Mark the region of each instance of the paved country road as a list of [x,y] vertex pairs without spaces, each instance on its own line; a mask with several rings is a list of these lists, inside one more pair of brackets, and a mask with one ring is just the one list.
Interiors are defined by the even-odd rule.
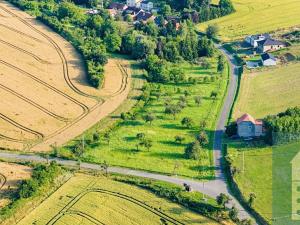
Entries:
[[[235,66],[233,57],[219,45],[215,45],[226,57],[230,65],[231,69],[230,82],[228,88],[228,92],[216,127],[214,142],[214,159],[216,167],[216,180],[205,182],[175,176],[171,176],[136,170],[118,167],[109,167],[107,172],[113,172],[122,174],[154,179],[163,181],[179,185],[183,185],[183,183],[189,184],[193,190],[201,192],[209,196],[214,198],[221,193],[224,193],[230,196],[232,200],[228,207],[234,205],[239,211],[239,217],[243,219],[251,217],[236,200],[229,192],[221,166],[222,154],[221,145],[222,147],[222,137],[230,110],[234,99],[237,86],[238,77],[237,70],[237,66]],[[35,154],[24,154],[0,151],[0,158],[8,160],[29,161],[42,163],[46,163],[47,159]],[[48,161],[56,161],[60,164],[66,166],[77,166],[77,161],[58,158],[52,158]],[[97,170],[102,170],[100,165],[89,163],[81,163],[81,168]]]

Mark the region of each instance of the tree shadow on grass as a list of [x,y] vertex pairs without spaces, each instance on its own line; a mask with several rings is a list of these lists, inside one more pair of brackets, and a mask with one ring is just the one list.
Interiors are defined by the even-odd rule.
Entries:
[[124,137],[123,139],[125,140],[123,141],[132,142],[138,139],[135,137]]
[[214,166],[205,166],[199,165],[197,166],[192,166],[188,168],[195,171],[215,171],[217,168]]
[[143,123],[139,121],[133,120],[126,120],[128,121],[124,121],[120,124],[123,126],[139,126],[143,125]]
[[178,147],[185,147],[186,145],[187,144],[181,143],[180,143],[173,141],[159,141],[159,143],[171,146]]
[[162,124],[164,125],[160,125],[160,127],[168,129],[175,129],[182,130],[183,127],[181,125],[175,124]]
[[154,152],[150,154],[151,156],[159,158],[174,159],[184,159],[184,155],[183,153],[169,152]]

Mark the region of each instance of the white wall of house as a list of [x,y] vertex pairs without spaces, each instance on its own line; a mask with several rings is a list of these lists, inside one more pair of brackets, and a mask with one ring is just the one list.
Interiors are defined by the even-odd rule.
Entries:
[[260,47],[260,51],[264,52],[273,51],[274,51],[284,48],[284,45],[268,45],[266,46],[262,46]]
[[139,9],[140,5],[140,0],[127,0],[127,6],[132,7],[138,7]]
[[267,59],[269,60],[262,61],[262,64],[265,66],[273,66],[277,65],[277,62],[276,61],[272,59]]
[[255,136],[258,137],[259,137],[263,135],[263,126],[261,125],[257,125],[256,123],[255,128]]
[[241,138],[242,137],[246,138],[255,136],[255,125],[253,123],[245,121],[246,122],[242,122],[238,124],[238,134]]

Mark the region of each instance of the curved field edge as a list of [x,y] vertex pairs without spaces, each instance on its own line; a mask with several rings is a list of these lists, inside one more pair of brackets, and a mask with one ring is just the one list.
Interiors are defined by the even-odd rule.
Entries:
[[[97,210],[105,210],[107,205],[117,211],[120,208],[114,208],[114,201],[102,201],[107,197],[96,194],[88,195],[81,195],[85,190],[106,192],[114,195],[118,195],[127,199],[122,205],[126,206],[130,212],[130,218],[136,219],[135,212],[131,211],[133,204],[126,201],[133,201],[140,205],[137,209],[138,212],[145,214],[139,209],[143,204],[154,212],[155,211],[164,217],[179,221],[173,224],[181,224],[180,221],[184,223],[191,222],[188,224],[220,224],[213,220],[192,212],[187,209],[168,200],[163,195],[159,198],[155,195],[150,193],[152,187],[155,193],[155,188],[159,188],[170,194],[175,191],[182,190],[178,186],[145,179],[138,179],[131,177],[115,175],[112,175],[110,179],[104,177],[94,176],[83,174],[75,174],[75,175],[37,207],[34,209],[22,220],[17,224],[27,224],[32,223],[29,221],[35,221],[39,224],[45,224],[57,215],[62,210],[66,211],[65,214],[69,211],[73,211],[80,215],[87,215],[99,221],[108,219],[101,213],[97,214]],[[203,202],[203,212],[206,210],[205,205],[212,208],[217,207],[215,200],[209,199],[207,203]],[[186,193],[184,198],[190,198],[195,200],[202,194]],[[128,182],[134,180],[150,186],[147,188],[138,188],[140,185]],[[90,198],[97,199],[99,200],[91,204],[90,204]],[[64,206],[68,205],[73,202],[70,208]],[[78,198],[78,195],[87,196]],[[145,215],[152,217],[153,216],[147,213]],[[96,202],[102,202],[99,206]],[[91,212],[90,207],[94,208]],[[111,222],[112,217],[108,218]],[[225,224],[231,224],[230,222]],[[129,185],[124,183],[129,183]]]
[[287,0],[283,1],[279,0],[232,0],[234,6],[236,10],[236,12],[230,15],[204,23],[199,25],[199,30],[204,31],[209,24],[217,24],[220,28],[220,39],[224,41],[230,41],[244,38],[246,35],[262,33],[267,32],[271,32],[277,30],[291,27],[296,26],[300,24],[300,12],[299,14],[300,3],[299,1],[291,0]]

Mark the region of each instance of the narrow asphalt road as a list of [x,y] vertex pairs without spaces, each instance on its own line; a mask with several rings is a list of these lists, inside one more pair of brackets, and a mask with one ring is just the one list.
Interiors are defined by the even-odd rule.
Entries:
[[225,176],[222,169],[222,159],[223,161],[222,152],[222,138],[225,131],[225,127],[227,124],[228,117],[233,104],[237,89],[238,83],[238,71],[239,67],[236,64],[234,57],[226,50],[220,45],[216,44],[215,46],[221,51],[226,58],[229,64],[230,68],[230,80],[227,92],[221,113],[220,113],[214,136],[214,143],[213,147],[214,153],[214,163],[216,167],[216,171],[215,172],[216,178],[215,182],[219,182],[217,184],[227,191],[221,191],[227,194],[233,199],[232,203],[239,211],[239,218],[244,219],[252,218],[253,219],[251,215],[246,211],[244,209],[240,204],[234,197],[230,192],[226,182]]
[[[224,174],[223,174],[221,166],[222,156],[222,138],[229,113],[234,99],[237,86],[237,78],[238,80],[237,67],[234,63],[234,58],[225,50],[220,45],[215,46],[224,54],[230,63],[231,71],[230,82],[227,95],[219,118],[215,133],[214,144],[214,159],[216,167],[216,179],[212,181],[203,182],[196,180],[174,176],[171,176],[136,170],[118,167],[109,167],[107,172],[113,172],[122,174],[154,179],[163,181],[179,185],[183,185],[183,183],[189,184],[193,190],[203,193],[215,199],[220,193],[224,193],[230,196],[232,199],[228,207],[235,205],[239,211],[239,217],[243,219],[251,217],[230,193],[227,186]],[[0,158],[5,160],[29,161],[33,162],[46,163],[47,159],[35,154],[24,154],[0,151]],[[48,161],[56,161],[60,164],[66,166],[77,166],[77,161],[58,158],[52,158]],[[100,165],[89,163],[81,163],[81,168],[97,170],[102,170]]]

